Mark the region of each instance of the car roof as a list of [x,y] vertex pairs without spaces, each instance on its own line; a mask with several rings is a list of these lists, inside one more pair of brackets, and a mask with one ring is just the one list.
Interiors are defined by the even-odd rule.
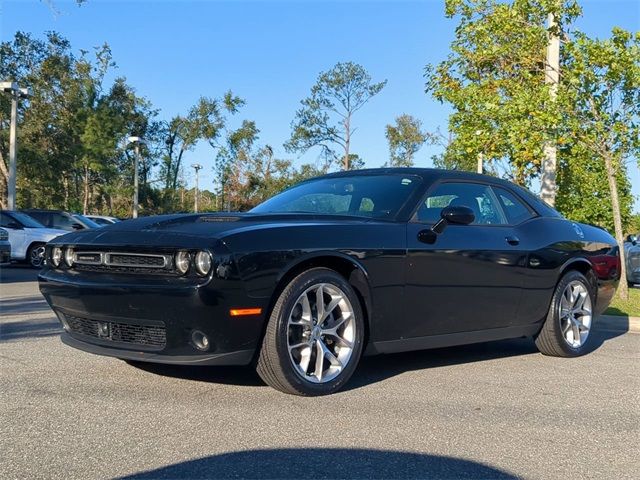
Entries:
[[403,167],[378,168],[342,171],[330,173],[320,177],[315,177],[315,179],[381,175],[412,175],[421,177],[427,183],[432,183],[435,181],[444,179],[449,180],[473,181],[490,184],[503,187],[516,192],[519,196],[542,216],[562,217],[558,212],[529,190],[512,182],[494,176],[466,171],[431,168]]

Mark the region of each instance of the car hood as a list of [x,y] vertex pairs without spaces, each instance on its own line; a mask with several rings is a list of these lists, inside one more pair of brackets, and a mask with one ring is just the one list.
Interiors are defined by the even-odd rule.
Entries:
[[33,238],[44,239],[49,240],[57,237],[63,235],[70,233],[66,230],[47,228],[24,228],[25,232],[27,232],[29,236]]
[[194,247],[201,244],[203,238],[219,239],[248,230],[293,226],[335,223],[345,224],[364,223],[373,220],[366,218],[349,216],[304,214],[297,213],[285,214],[220,213],[212,214],[190,214],[154,216],[124,221],[98,229],[93,229],[75,232],[66,236],[58,243],[104,245],[124,244],[133,245],[188,245],[193,242]]

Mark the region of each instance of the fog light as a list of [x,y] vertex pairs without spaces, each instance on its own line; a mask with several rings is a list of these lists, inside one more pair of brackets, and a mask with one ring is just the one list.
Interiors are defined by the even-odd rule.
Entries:
[[191,337],[193,345],[198,349],[202,351],[208,351],[210,344],[208,337],[202,332],[195,329],[192,333]]
[[210,253],[206,251],[201,251],[196,254],[195,260],[195,266],[196,270],[199,275],[206,276],[209,272],[212,265],[212,261]]
[[175,256],[175,266],[177,270],[180,274],[184,274],[188,271],[189,265],[189,253],[185,251],[178,251]]
[[64,258],[65,262],[68,267],[72,267],[73,266],[74,258],[74,252],[72,248],[67,248],[64,253]]
[[60,264],[62,260],[63,253],[62,248],[58,247],[54,247],[51,252],[51,260],[54,267],[58,267]]

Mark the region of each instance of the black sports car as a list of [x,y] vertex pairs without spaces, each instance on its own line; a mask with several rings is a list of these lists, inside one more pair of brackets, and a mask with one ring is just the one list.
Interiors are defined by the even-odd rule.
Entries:
[[362,354],[388,353],[526,336],[533,337],[542,354],[570,357],[588,352],[593,319],[609,304],[619,280],[619,260],[613,237],[601,229],[568,221],[525,189],[489,176],[428,169],[379,169],[331,174],[303,182],[279,194],[246,213],[172,215],[143,218],[57,237],[47,245],[47,265],[39,275],[40,289],[63,325],[62,341],[81,350],[128,360],[196,365],[254,364],[265,382],[284,392],[306,395],[330,394],[348,382]]

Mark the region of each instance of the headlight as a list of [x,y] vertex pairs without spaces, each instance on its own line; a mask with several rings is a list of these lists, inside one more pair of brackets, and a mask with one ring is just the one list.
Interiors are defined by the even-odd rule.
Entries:
[[62,248],[58,247],[54,247],[51,252],[51,260],[54,267],[58,267],[60,264],[62,260],[63,253]]
[[64,258],[65,262],[68,267],[72,267],[73,266],[74,258],[74,252],[72,248],[66,248],[65,252],[64,253]]
[[184,274],[188,271],[189,267],[189,253],[185,251],[178,251],[175,256],[175,266],[177,270],[180,274]]
[[195,267],[198,274],[204,276],[208,274],[210,270],[212,265],[212,261],[210,253],[205,251],[200,251],[196,254],[195,261]]

